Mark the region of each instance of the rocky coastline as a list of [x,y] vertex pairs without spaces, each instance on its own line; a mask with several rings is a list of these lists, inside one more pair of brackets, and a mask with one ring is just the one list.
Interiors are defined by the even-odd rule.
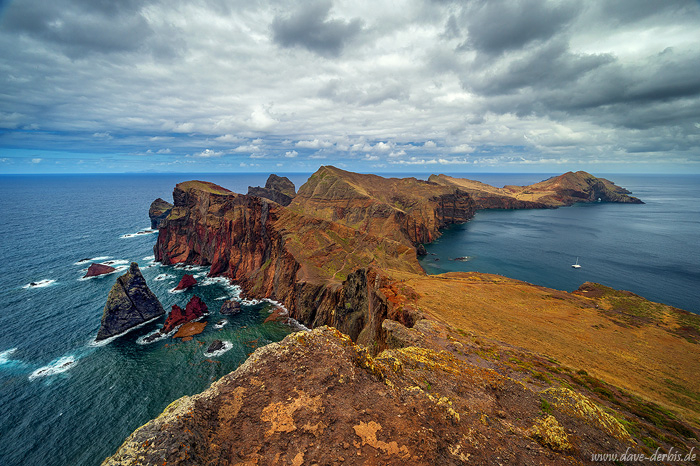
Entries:
[[[172,210],[160,222],[154,258],[166,265],[181,263],[210,266],[210,276],[225,276],[241,286],[246,297],[274,299],[286,307],[291,317],[315,330],[292,334],[282,342],[260,348],[236,371],[223,377],[203,393],[175,401],[157,418],[134,432],[104,465],[149,464],[494,464],[587,464],[595,453],[628,450],[651,455],[654,445],[667,452],[700,450],[700,403],[694,401],[700,381],[694,371],[668,372],[663,366],[673,361],[689,370],[700,355],[700,318],[688,313],[592,283],[571,294],[495,276],[474,273],[427,276],[416,261],[422,245],[435,240],[446,225],[468,221],[479,209],[554,208],[578,202],[642,203],[623,188],[584,172],[568,173],[531,186],[495,188],[468,180],[434,175],[428,180],[385,178],[348,172],[332,167],[321,167],[295,194],[284,181],[271,176],[265,188],[250,189],[246,196],[200,180],[176,185]],[[638,363],[665,373],[661,379],[653,374],[631,375]],[[663,342],[664,353],[639,345],[638,341]],[[599,343],[591,345],[590,332],[600,332]],[[288,201],[261,189],[287,193]],[[221,341],[209,349],[222,350]]]

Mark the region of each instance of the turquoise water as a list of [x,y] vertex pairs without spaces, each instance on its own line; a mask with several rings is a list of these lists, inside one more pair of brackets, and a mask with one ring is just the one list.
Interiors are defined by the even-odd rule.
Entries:
[[[449,271],[475,271],[498,274],[557,289],[572,291],[586,281],[598,282],[612,287],[631,291],[648,299],[700,313],[700,176],[601,175],[630,190],[646,203],[642,205],[601,203],[582,204],[551,210],[498,210],[478,212],[471,222],[446,229],[442,237],[426,247],[429,255],[421,259],[421,264],[428,273],[443,273]],[[526,185],[545,179],[550,175],[473,175],[461,175],[499,186],[506,184]],[[582,267],[578,270],[571,267],[578,258]],[[467,261],[454,261],[459,257],[467,257]]]
[[[147,212],[151,201],[157,197],[171,200],[172,189],[177,182],[195,178],[213,181],[238,192],[246,192],[248,185],[264,185],[266,175],[0,176],[0,211],[3,224],[0,240],[0,454],[0,465],[96,465],[113,452],[133,430],[157,415],[174,399],[202,391],[213,381],[238,367],[256,347],[281,339],[292,330],[278,323],[263,323],[271,308],[267,302],[243,307],[240,315],[226,317],[229,323],[218,331],[213,325],[223,317],[218,313],[223,298],[236,297],[238,290],[217,281],[183,293],[169,293],[184,273],[198,274],[201,282],[207,269],[185,270],[153,263],[153,247],[157,234],[127,237],[150,226]],[[130,261],[137,261],[147,282],[168,311],[173,304],[184,306],[193,293],[201,297],[209,307],[208,326],[189,343],[168,339],[147,345],[137,344],[137,339],[162,325],[163,318],[102,346],[93,346],[107,294],[119,273],[81,281],[88,264],[75,264],[82,259],[99,257],[117,261],[116,265],[127,266]],[[218,356],[207,357],[204,352],[214,338],[232,342],[232,350]],[[30,282],[51,281],[48,286],[26,289]]]

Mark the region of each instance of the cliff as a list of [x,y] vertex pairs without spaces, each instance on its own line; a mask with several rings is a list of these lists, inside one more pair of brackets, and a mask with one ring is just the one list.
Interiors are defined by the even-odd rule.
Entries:
[[[399,270],[422,273],[413,244],[437,238],[439,228],[450,223],[465,221],[473,215],[473,205],[468,195],[456,189],[416,180],[386,180],[383,188],[378,179],[363,180],[350,173],[330,167],[322,167],[299,191],[292,204],[286,207],[256,196],[236,194],[212,184],[194,181],[177,184],[173,194],[174,206],[170,214],[162,221],[155,250],[155,259],[165,264],[186,263],[211,266],[210,275],[224,275],[236,281],[248,297],[271,298],[283,303],[295,319],[309,326],[333,325],[367,344],[380,337],[381,320],[391,311],[382,290],[381,270]],[[332,200],[337,201],[331,211],[322,207]]]
[[128,271],[118,278],[110,291],[104,308],[99,331],[95,341],[99,341],[123,333],[137,326],[164,314],[165,311],[157,298],[149,288],[136,263],[132,262]]
[[496,188],[477,181],[459,178],[455,178],[445,175],[430,175],[429,181],[448,186],[454,186],[464,190],[474,197],[479,209],[493,209],[548,208],[571,205],[578,202],[607,202],[640,204],[644,203],[637,198],[629,196],[630,192],[603,178],[598,178],[583,171],[566,173],[532,185],[522,187],[508,185],[501,188]]

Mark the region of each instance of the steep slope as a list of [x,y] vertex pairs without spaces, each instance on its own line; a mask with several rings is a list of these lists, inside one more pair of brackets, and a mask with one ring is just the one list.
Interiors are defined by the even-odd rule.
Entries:
[[629,196],[630,192],[603,178],[597,178],[583,171],[566,173],[532,185],[523,187],[507,185],[502,188],[496,188],[477,181],[441,175],[430,175],[429,181],[448,186],[454,186],[464,190],[474,197],[479,209],[500,208],[532,208],[555,207],[570,205],[579,202],[595,202],[599,200],[604,202],[627,203],[639,204],[644,202],[634,197]]
[[[464,335],[443,324],[423,319],[410,329],[388,319],[384,323],[394,345],[374,358],[339,331],[326,327],[290,335],[284,341],[258,349],[243,366],[219,380],[201,394],[176,400],[157,418],[135,431],[103,466],[134,464],[144,465],[337,464],[456,465],[460,464],[567,465],[588,464],[595,454],[627,451],[646,455],[653,453],[647,445],[657,441],[660,447],[686,453],[698,445],[695,430],[656,410],[660,428],[606,400],[596,400],[596,393],[576,384],[577,375],[566,367],[538,355]],[[561,382],[552,382],[549,377],[557,376]]]
[[301,188],[289,208],[294,211],[344,224],[363,233],[389,238],[407,244],[415,245],[432,241],[440,235],[439,229],[450,224],[466,222],[473,217],[475,206],[471,196],[454,186],[445,186],[412,178],[386,178],[349,172],[330,166],[324,166],[314,173]]
[[383,302],[382,296],[375,297],[380,282],[374,279],[378,274],[370,269],[376,267],[422,273],[413,246],[389,238],[370,235],[338,223],[296,212],[258,197],[237,194],[208,183],[192,181],[178,184],[173,192],[174,206],[169,216],[161,222],[158,239],[154,248],[156,260],[165,264],[186,263],[211,266],[210,274],[227,276],[241,285],[247,296],[274,299],[283,302],[293,317],[308,325],[333,324],[357,339],[366,328],[362,341],[370,342],[375,338],[381,323],[370,317],[370,312],[387,313],[381,305],[371,307],[370,302]]

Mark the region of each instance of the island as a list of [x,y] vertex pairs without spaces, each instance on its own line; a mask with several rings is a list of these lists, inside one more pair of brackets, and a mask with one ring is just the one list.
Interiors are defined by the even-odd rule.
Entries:
[[176,400],[157,418],[136,430],[104,464],[493,464],[494,459],[503,464],[589,464],[593,454],[630,451],[640,454],[699,451],[700,319],[693,314],[595,283],[586,283],[571,294],[495,275],[472,273],[425,274],[417,260],[422,244],[436,240],[445,226],[470,220],[479,209],[553,208],[579,202],[642,203],[611,182],[582,172],[568,173],[528,187],[496,187],[436,174],[428,180],[389,178],[353,173],[326,165],[313,174],[286,206],[262,196],[238,194],[205,181],[188,181],[175,186],[173,209],[160,223],[154,257],[165,265],[181,263],[210,266],[210,276],[226,276],[242,287],[245,297],[274,299],[286,307],[290,316],[313,330],[291,334],[282,341],[257,349],[241,367],[217,381],[200,394]]

